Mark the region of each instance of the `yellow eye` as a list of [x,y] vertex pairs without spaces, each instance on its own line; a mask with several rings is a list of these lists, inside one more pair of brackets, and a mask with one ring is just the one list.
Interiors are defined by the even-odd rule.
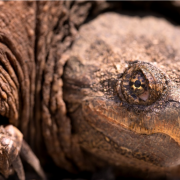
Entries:
[[147,91],[147,82],[143,74],[141,73],[143,72],[137,71],[139,72],[135,72],[135,74],[133,74],[130,80],[129,84],[131,88],[131,89],[137,96],[141,94],[146,91]]
[[122,77],[122,79],[118,82],[117,87],[118,93],[121,99],[126,101],[130,103],[130,104],[134,104],[149,105],[153,103],[158,99],[159,99],[167,87],[167,83],[166,85],[167,80],[165,75],[164,74],[164,73],[154,66],[152,64],[144,62],[137,61],[135,62],[130,64],[128,68],[125,71]]

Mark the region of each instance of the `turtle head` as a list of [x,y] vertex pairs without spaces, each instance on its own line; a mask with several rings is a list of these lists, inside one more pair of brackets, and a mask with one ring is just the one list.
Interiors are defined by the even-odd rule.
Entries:
[[180,164],[180,88],[166,73],[151,63],[140,61],[132,61],[127,63],[120,61],[115,63],[110,61],[105,63],[92,61],[93,62],[84,61],[77,57],[72,56],[66,64],[64,75],[64,98],[68,106],[68,112],[72,122],[73,132],[78,134],[80,146],[87,151],[106,160],[111,164],[121,166],[131,166],[135,164],[139,167],[139,162],[145,167],[153,166],[164,167],[173,167]]

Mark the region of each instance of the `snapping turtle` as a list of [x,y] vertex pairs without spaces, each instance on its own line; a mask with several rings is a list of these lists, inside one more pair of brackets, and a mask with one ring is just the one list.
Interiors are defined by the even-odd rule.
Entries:
[[[21,180],[25,178],[21,161],[19,155],[33,166],[40,176],[45,179],[44,173],[38,160],[32,151],[36,153],[42,164],[48,163],[44,160],[47,155],[51,156],[56,165],[72,172],[79,170],[93,170],[97,167],[102,167],[110,165],[122,173],[126,173],[129,171],[137,177],[151,178],[156,177],[180,177],[179,168],[180,150],[179,146],[180,114],[179,110],[180,102],[180,60],[180,29],[172,25],[163,19],[152,17],[131,17],[114,13],[106,13],[99,16],[90,22],[81,26],[79,32],[75,31],[84,21],[96,3],[92,2],[19,2],[12,11],[13,2],[1,2],[0,7],[0,70],[1,119],[0,138],[1,145],[0,162],[0,171],[6,178],[14,169]],[[104,8],[98,9],[94,12],[98,12]],[[105,4],[104,9],[109,5]]]

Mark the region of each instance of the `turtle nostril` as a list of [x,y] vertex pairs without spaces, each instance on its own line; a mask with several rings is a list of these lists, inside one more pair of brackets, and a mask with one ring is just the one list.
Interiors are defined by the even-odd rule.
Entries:
[[141,86],[141,82],[138,80],[136,80],[135,83],[135,87],[140,87]]

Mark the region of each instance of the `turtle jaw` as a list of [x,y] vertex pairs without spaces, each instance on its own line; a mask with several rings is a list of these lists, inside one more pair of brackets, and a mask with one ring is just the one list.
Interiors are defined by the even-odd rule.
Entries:
[[[174,108],[175,104],[178,105],[180,104],[176,102],[168,106],[160,111],[161,112],[143,113],[137,114],[132,111],[127,111],[126,107],[121,106],[113,100],[111,101],[102,97],[87,100],[83,102],[83,107],[82,109],[85,119],[91,127],[95,129],[101,133],[108,144],[109,143],[112,148],[113,153],[117,153],[124,156],[133,158],[159,166],[167,167],[171,167],[179,165],[180,155],[180,127],[179,125],[180,109]],[[96,147],[100,149],[102,147]]]

